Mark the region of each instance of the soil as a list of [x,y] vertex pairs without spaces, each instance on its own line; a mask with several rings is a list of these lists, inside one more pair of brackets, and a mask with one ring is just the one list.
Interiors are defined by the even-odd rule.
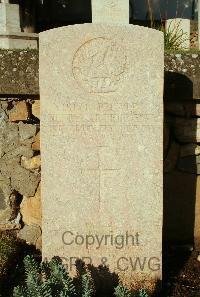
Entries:
[[157,296],[162,297],[200,297],[200,263],[197,259],[199,253],[195,251],[191,251],[191,246],[181,246],[179,247],[172,247],[167,249],[164,254],[164,261],[163,265],[165,269],[164,276],[163,288],[162,292]]

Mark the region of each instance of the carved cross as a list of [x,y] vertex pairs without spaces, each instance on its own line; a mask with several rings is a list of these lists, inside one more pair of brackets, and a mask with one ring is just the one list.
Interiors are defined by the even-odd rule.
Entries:
[[101,194],[102,180],[102,176],[104,172],[108,172],[119,171],[122,169],[118,168],[102,168],[101,159],[101,150],[102,148],[106,148],[106,146],[99,146],[97,147],[98,151],[98,164],[96,168],[85,168],[87,169],[83,168],[82,167],[81,172],[87,171],[88,172],[98,172],[99,188],[99,207],[101,203]]
[[92,0],[92,22],[95,23],[103,23],[114,24],[125,25],[129,24],[129,0]]

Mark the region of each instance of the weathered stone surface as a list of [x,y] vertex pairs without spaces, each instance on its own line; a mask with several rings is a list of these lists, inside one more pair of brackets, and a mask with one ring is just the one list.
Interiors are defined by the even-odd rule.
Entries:
[[20,18],[19,5],[15,4],[11,4],[2,2],[0,4],[0,33],[17,32],[21,31],[20,24]]
[[35,136],[36,132],[36,126],[34,125],[29,124],[25,124],[22,122],[21,121],[18,125],[19,129],[20,140],[23,141],[28,139],[34,136]]
[[40,238],[41,234],[41,229],[40,227],[35,225],[31,225],[29,226],[25,225],[23,229],[18,233],[18,237],[23,240],[24,240],[29,244],[36,245],[38,239]]
[[33,141],[32,148],[34,151],[39,151],[40,149],[40,132],[38,132],[36,136],[35,136]]
[[169,149],[168,154],[164,162],[164,171],[165,173],[170,172],[175,168],[177,163],[180,152],[180,145],[178,143],[174,142],[172,142]]
[[9,120],[12,121],[20,121],[27,120],[29,114],[28,111],[28,107],[26,102],[25,101],[21,101],[16,103],[15,104],[13,108],[9,113]]
[[[40,34],[40,69],[42,162],[43,178],[42,182],[43,224],[43,256],[50,258],[55,255],[66,257],[91,257],[93,266],[99,266],[103,257],[107,257],[110,271],[118,273],[121,280],[129,286],[151,286],[161,277],[162,226],[163,134],[162,97],[163,71],[163,35],[158,31],[136,26],[115,26],[87,24],[63,27]],[[95,234],[102,237],[107,234],[140,234],[140,243],[133,247],[133,242],[120,250],[110,244],[97,249],[94,243],[88,248],[74,244],[67,246],[62,240],[63,233],[68,230],[84,235]],[[132,257],[153,259],[152,266],[145,265],[143,272],[134,273],[126,260],[117,266],[120,257]],[[128,265],[127,272],[121,270]]]
[[194,156],[190,156],[184,157],[179,159],[177,166],[178,169],[185,172],[196,174],[200,174],[200,155],[196,155],[198,156],[192,155]]
[[37,169],[41,167],[41,156],[39,155],[37,156],[32,157],[34,158],[29,159],[25,157],[22,157],[21,161],[21,165],[26,169],[28,170],[32,170]]
[[35,101],[32,105],[32,113],[36,118],[40,119],[40,101],[39,100]]
[[22,217],[23,222],[27,225],[37,225],[41,226],[42,220],[41,201],[41,191],[40,184],[39,186],[36,193],[34,197],[24,197],[20,206],[20,210]]
[[38,62],[38,50],[0,50],[0,57],[1,61],[0,74],[1,79],[0,82],[0,94],[17,95],[15,94],[34,95],[39,95]]
[[18,164],[18,163],[14,165],[12,162],[11,166],[15,166],[13,172],[10,172],[11,179],[11,183],[12,187],[22,195],[30,197],[34,195],[40,180],[40,175],[36,173],[33,173],[28,170],[25,169]]
[[36,190],[39,182],[40,180],[40,176],[38,173],[34,173],[21,167],[20,162],[20,158],[14,158],[16,159],[6,160],[0,159],[0,173],[2,174],[3,178],[9,178],[12,189],[17,191],[18,192],[22,195],[30,197],[30,196],[34,196]]
[[117,25],[121,24],[125,25],[129,24],[129,0],[120,0],[116,1],[110,0],[104,0],[98,1],[92,0],[92,11],[93,9],[92,16],[92,23],[104,23],[117,24]]
[[184,143],[191,142],[193,143],[200,142],[200,119],[188,119],[176,118],[174,121],[174,133],[177,140]]
[[193,144],[189,144],[183,145],[181,147],[181,151],[180,156],[183,157],[195,155],[200,155],[200,146],[196,144],[195,144],[191,143]]

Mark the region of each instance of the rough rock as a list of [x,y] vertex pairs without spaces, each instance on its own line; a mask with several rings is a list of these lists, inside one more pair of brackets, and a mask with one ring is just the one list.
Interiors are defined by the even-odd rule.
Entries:
[[40,236],[37,240],[36,245],[36,249],[40,250],[42,253],[42,236]]
[[39,131],[35,137],[34,136],[34,141],[32,145],[32,149],[35,151],[39,151],[40,149],[40,133]]
[[181,151],[180,156],[183,157],[194,155],[199,155],[200,153],[200,146],[196,144],[185,144],[187,145],[182,145],[181,147]]
[[164,172],[166,173],[172,171],[176,166],[177,162],[180,152],[180,145],[178,143],[174,142],[172,142],[169,149],[168,154],[164,162]]
[[35,136],[36,132],[36,126],[34,125],[29,124],[25,124],[22,122],[21,121],[18,125],[19,129],[20,140],[23,141],[30,138]]
[[29,244],[31,244],[36,245],[37,241],[41,235],[41,228],[39,226],[35,225],[25,225],[23,229],[18,233],[18,237],[23,240],[24,240]]
[[28,170],[32,170],[40,168],[41,164],[41,156],[39,155],[37,156],[32,157],[34,158],[29,159],[23,156],[21,160],[21,164],[24,168]]
[[34,195],[40,180],[40,175],[36,173],[32,173],[31,171],[25,169],[18,164],[16,164],[14,169],[13,172],[10,173],[11,178],[11,182],[12,188],[19,192],[20,194],[25,196],[29,196],[29,197]]
[[41,226],[42,224],[42,219],[41,200],[41,189],[40,184],[34,197],[23,197],[23,199],[20,206],[20,210],[22,217],[23,222],[27,225],[37,225]]
[[27,102],[23,101],[20,101],[15,103],[13,108],[9,113],[9,120],[12,121],[20,121],[27,120],[29,115]]
[[5,178],[9,177],[12,189],[17,191],[18,192],[22,195],[26,196],[30,196],[29,197],[34,195],[40,180],[40,176],[38,173],[27,170],[20,165],[20,158],[14,158],[16,159],[6,160],[0,160],[0,169],[1,175]]
[[15,123],[6,123],[3,129],[1,130],[0,131],[0,137],[2,141],[3,147],[3,154],[10,152],[14,150],[19,147],[19,142],[18,125]]
[[196,155],[198,156],[192,155],[194,156],[189,156],[180,158],[178,162],[177,167],[178,170],[190,173],[197,174],[199,175],[200,173],[200,155]]
[[36,118],[40,119],[40,101],[39,100],[35,101],[32,105],[32,113]]

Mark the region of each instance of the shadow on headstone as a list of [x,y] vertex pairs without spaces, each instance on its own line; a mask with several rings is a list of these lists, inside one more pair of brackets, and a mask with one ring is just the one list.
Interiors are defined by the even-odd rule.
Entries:
[[[164,102],[165,112],[164,146],[165,150],[164,155],[164,220],[163,232],[164,252],[164,277],[167,278],[169,273],[174,275],[172,277],[177,275],[183,267],[191,253],[189,246],[194,244],[195,216],[196,194],[197,180],[196,169],[196,164],[192,164],[193,173],[188,171],[187,166],[180,166],[180,161],[188,166],[188,160],[184,160],[184,158],[181,154],[181,149],[183,145],[196,142],[197,124],[197,120],[194,116],[191,123],[188,119],[186,104],[190,104],[190,115],[195,115],[196,105],[193,101],[193,83],[187,76],[178,73],[166,72],[165,77]],[[176,110],[174,115],[172,106],[172,112],[171,114],[167,107],[169,102],[176,105]],[[170,245],[177,246],[170,256],[168,248]],[[189,155],[195,157],[195,147],[194,152],[190,151]],[[185,245],[186,249],[181,251]],[[181,111],[183,114],[177,114]]]
[[88,265],[86,266],[84,262],[81,260],[77,260],[76,263],[77,275],[80,276],[86,273],[88,273],[91,277],[96,292],[95,296],[111,296],[114,292],[114,288],[118,286],[119,282],[119,278],[117,274],[115,273],[110,272],[109,268],[105,266],[101,265],[97,267],[93,265]]

